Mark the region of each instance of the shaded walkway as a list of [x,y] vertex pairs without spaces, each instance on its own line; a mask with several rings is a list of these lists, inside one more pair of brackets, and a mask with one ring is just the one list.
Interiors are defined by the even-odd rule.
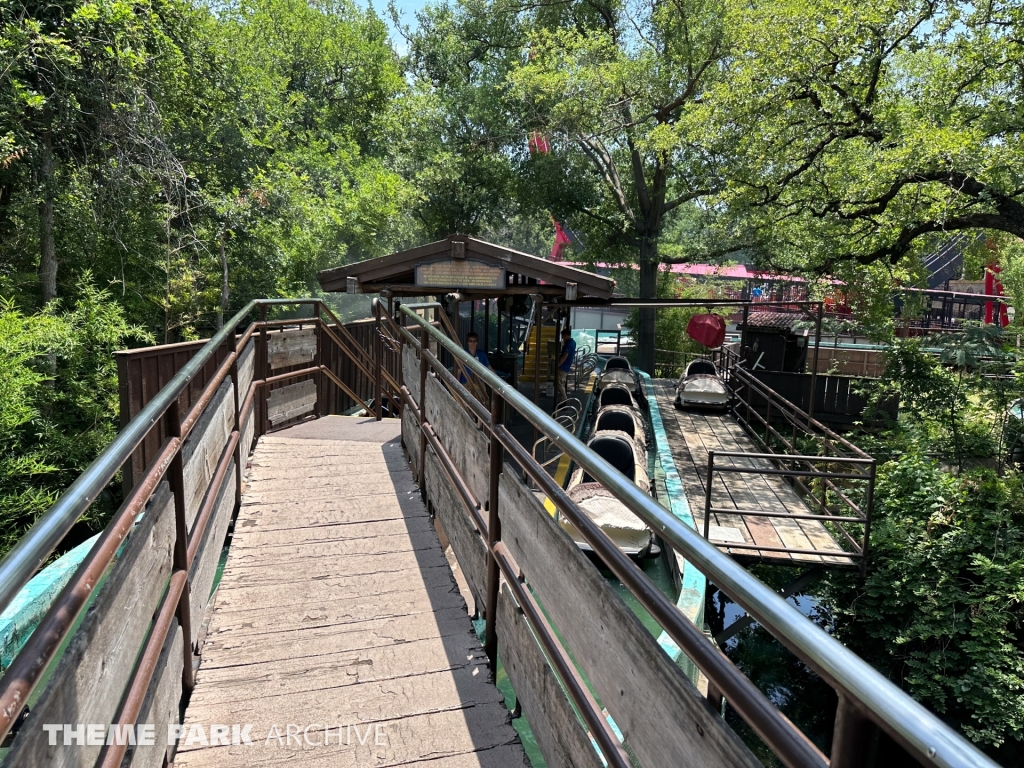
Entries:
[[484,655],[399,443],[400,422],[331,416],[262,437],[252,458],[252,468],[202,654],[202,663],[184,721],[187,735],[192,725],[249,724],[252,744],[206,745],[183,737],[175,762],[177,767],[270,765],[287,762],[304,766],[391,766],[428,761],[433,768],[523,766],[525,758],[498,690],[492,684]]

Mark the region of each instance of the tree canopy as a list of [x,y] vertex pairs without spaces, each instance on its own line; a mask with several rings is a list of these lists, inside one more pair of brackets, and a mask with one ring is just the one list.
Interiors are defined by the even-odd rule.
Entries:
[[[572,260],[622,268],[624,289],[648,298],[687,290],[661,267],[669,263],[738,260],[758,268],[840,280],[864,325],[891,342],[893,288],[922,276],[921,255],[963,232],[973,271],[998,260],[1008,292],[1024,302],[1024,6],[1017,0],[555,0],[428,0],[409,24],[391,7],[392,26],[357,0],[9,0],[0,4],[0,552],[9,546],[110,439],[117,427],[114,348],[203,338],[251,298],[315,294],[316,271],[464,232],[546,257],[555,219],[573,230]],[[864,583],[835,578],[829,587],[836,632],[989,750],[1004,756],[1021,740],[1020,547],[1020,475],[1011,467],[975,471],[970,462],[1002,452],[1011,439],[1007,409],[1024,375],[1007,367],[1020,353],[992,329],[968,329],[942,343],[939,357],[914,342],[890,344],[891,372],[878,391],[906,402],[899,425],[869,437],[886,461],[880,473],[877,569]],[[677,350],[689,312],[643,310],[628,322],[642,350],[639,367],[654,372],[654,347]],[[83,526],[94,531],[119,501],[113,484]],[[989,686],[1015,698],[1005,708],[984,702]]]

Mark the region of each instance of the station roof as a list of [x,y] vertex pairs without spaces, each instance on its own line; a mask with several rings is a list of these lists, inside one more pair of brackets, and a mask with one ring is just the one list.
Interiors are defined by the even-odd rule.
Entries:
[[746,327],[750,329],[775,331],[789,333],[795,324],[806,317],[805,313],[777,311],[751,311],[748,316]]
[[318,273],[318,279],[324,291],[372,293],[390,291],[392,295],[430,295],[450,291],[458,291],[471,298],[492,297],[508,294],[539,293],[550,298],[604,300],[611,298],[616,281],[584,270],[547,260],[467,236],[454,236],[443,240],[378,258],[327,269]]

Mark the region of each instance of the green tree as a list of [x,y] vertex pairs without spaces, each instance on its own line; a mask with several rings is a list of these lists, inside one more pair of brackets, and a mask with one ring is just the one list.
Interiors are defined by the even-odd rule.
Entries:
[[138,0],[71,0],[55,3],[18,2],[0,5],[0,51],[4,51],[5,65],[0,72],[0,132],[15,149],[0,166],[0,216],[17,193],[37,209],[36,233],[39,294],[43,305],[58,295],[59,234],[55,211],[61,191],[79,168],[106,166],[110,172],[103,181],[113,185],[121,169],[154,152],[154,108],[146,85],[168,47],[164,27],[180,7],[171,2],[142,2]]
[[830,274],[842,263],[869,264],[878,260],[894,264],[917,254],[951,231],[990,230],[1024,236],[1024,183],[1021,135],[1024,119],[1021,98],[1024,16],[1019,3],[1007,0],[961,3],[930,0],[773,0],[728,5],[728,25],[735,35],[727,76],[712,86],[692,118],[705,128],[706,141],[718,145],[730,184],[717,202],[726,222],[718,226],[728,243],[755,248],[765,265]]
[[[473,1],[463,3],[430,5],[418,13],[416,30],[403,27],[409,49],[404,61],[414,84],[401,109],[409,129],[405,136],[407,142],[400,150],[403,172],[417,190],[412,209],[425,239],[436,240],[457,233],[480,235],[497,230],[508,232],[511,220],[523,223],[512,231],[527,232],[543,226],[551,231],[550,220],[544,206],[544,195],[534,188],[536,180],[527,178],[530,165],[526,129],[505,84],[517,63],[526,37],[520,18],[513,12],[493,13],[490,4]],[[402,24],[395,8],[391,10],[396,24]],[[538,255],[542,245],[525,248]]]
[[[564,166],[575,171],[586,168],[596,191],[591,201],[567,194],[555,206],[588,219],[614,244],[626,249],[640,265],[639,297],[652,298],[656,296],[660,239],[670,214],[720,190],[723,183],[713,157],[691,131],[686,115],[700,103],[721,69],[730,45],[724,4],[715,0],[676,0],[670,3],[569,3],[545,6],[531,16],[528,58],[510,78],[530,124],[553,137],[553,153],[571,158]],[[646,308],[639,313],[637,337],[640,367],[653,371],[655,339],[655,310]],[[495,2],[495,13],[509,7]]]
[[[145,344],[153,339],[144,331],[127,323],[122,309],[107,292],[97,289],[87,273],[75,288],[80,300],[61,313],[58,301],[46,310],[29,315],[18,310],[10,299],[0,299],[0,554],[5,552],[112,440],[117,430],[117,374],[113,352],[132,342]],[[119,490],[115,481],[79,523],[84,530],[95,531],[102,527],[118,504]],[[46,360],[52,356],[58,364],[52,368]]]

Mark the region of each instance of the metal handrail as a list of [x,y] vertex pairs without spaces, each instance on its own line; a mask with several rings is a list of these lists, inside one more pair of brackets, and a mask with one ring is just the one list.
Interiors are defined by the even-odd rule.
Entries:
[[29,530],[0,562],[0,613],[4,610],[45,561],[144,439],[171,404],[175,401],[221,345],[235,332],[237,327],[257,305],[269,305],[319,303],[318,299],[266,299],[251,301],[228,321],[125,427],[36,523]]
[[812,668],[865,715],[911,751],[933,765],[949,768],[1000,767],[981,751],[783,599],[778,594],[651,498],[523,395],[496,376],[413,311],[418,308],[436,307],[435,303],[402,305],[400,310],[462,362],[504,400],[512,404],[522,415],[638,516],[774,636]]
[[[276,299],[251,301],[208,341],[130,422],[41,520],[26,534],[2,563],[4,601],[9,601],[32,576],[36,568],[60,542],[66,532],[88,508],[95,495],[130,458],[161,419],[168,418],[168,435],[143,477],[130,493],[0,680],[0,740],[6,736],[89,599],[99,578],[112,561],[140,512],[165,477],[174,497],[176,536],[172,574],[153,629],[131,678],[118,719],[121,725],[133,724],[152,680],[158,655],[163,647],[171,616],[177,615],[185,637],[190,637],[189,572],[240,441],[240,415],[250,413],[257,391],[294,378],[324,373],[351,396],[351,391],[320,360],[320,343],[312,366],[272,376],[261,370],[251,382],[239,409],[237,358],[259,328],[266,348],[266,329],[295,323],[323,325],[318,312],[312,319],[266,321],[266,305],[311,305],[325,308],[320,299]],[[183,496],[182,447],[228,376],[235,382],[234,405],[235,421],[190,532],[186,526]],[[224,342],[232,349],[183,419],[179,409],[179,396]],[[194,680],[190,644],[184,648],[182,679],[183,690],[191,690]],[[104,768],[120,764],[124,745],[116,745],[102,757]],[[261,318],[238,335],[239,325],[256,305],[261,307]],[[240,464],[236,463],[236,504],[241,494]],[[257,427],[257,434],[265,434],[265,427]],[[341,351],[353,360],[349,351]]]

